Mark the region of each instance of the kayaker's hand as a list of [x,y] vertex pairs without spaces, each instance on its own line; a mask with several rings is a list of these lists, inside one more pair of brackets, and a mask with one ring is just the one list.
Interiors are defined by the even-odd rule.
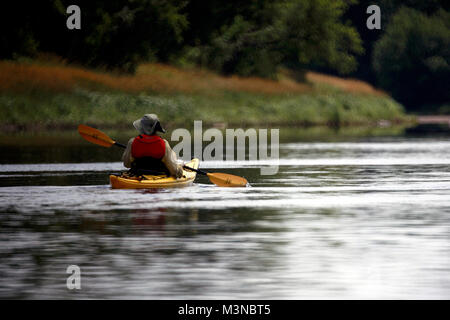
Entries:
[[177,179],[182,177],[183,175],[183,170],[182,165],[178,165],[176,171],[176,177]]

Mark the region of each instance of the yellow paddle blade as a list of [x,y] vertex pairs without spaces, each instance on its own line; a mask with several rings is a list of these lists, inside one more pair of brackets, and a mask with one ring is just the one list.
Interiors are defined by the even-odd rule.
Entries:
[[78,127],[78,131],[81,136],[86,140],[92,143],[105,147],[111,147],[116,142],[113,140],[108,136],[99,130],[96,129],[85,125],[79,125]]
[[248,181],[245,178],[229,174],[221,173],[208,173],[207,175],[212,183],[213,183],[221,187],[245,187],[248,185]]

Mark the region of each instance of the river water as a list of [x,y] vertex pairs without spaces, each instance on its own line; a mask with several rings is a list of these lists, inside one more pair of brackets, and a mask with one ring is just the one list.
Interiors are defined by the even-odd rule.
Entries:
[[[122,170],[121,162],[108,162],[105,149],[84,144],[83,149],[67,146],[58,148],[56,143],[17,147],[4,143],[0,168],[0,298],[55,299],[93,298],[158,299],[414,299],[450,299],[450,135],[438,135],[365,137],[329,142],[321,141],[281,142],[279,162],[202,162],[200,168],[245,176],[252,185],[248,188],[218,188],[200,175],[192,187],[173,190],[111,190],[108,184],[108,173]],[[78,265],[81,270],[81,290],[68,290],[66,285],[68,265]],[[260,176],[260,166],[279,164],[279,173],[271,176]],[[118,161],[117,152],[112,160]]]

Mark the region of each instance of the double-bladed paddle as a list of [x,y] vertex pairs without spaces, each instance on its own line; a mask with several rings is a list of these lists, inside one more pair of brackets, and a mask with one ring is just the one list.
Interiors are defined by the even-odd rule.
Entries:
[[[189,170],[194,171],[200,174],[208,176],[211,182],[219,186],[224,187],[245,187],[248,185],[248,181],[245,178],[229,174],[221,173],[210,173],[200,170],[188,167],[189,166],[183,166],[183,168]],[[122,148],[126,148],[126,146],[113,140],[107,135],[101,131],[97,129],[84,125],[79,125],[78,130],[79,134],[86,140],[92,143],[105,147],[110,147],[114,145]]]

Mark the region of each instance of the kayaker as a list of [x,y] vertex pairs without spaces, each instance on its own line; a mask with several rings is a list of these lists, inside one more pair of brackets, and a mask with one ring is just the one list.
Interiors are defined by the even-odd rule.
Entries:
[[144,170],[148,170],[165,173],[177,178],[182,177],[183,173],[182,165],[177,162],[177,157],[175,153],[171,148],[167,140],[161,138],[156,132],[165,133],[156,114],[145,114],[142,118],[133,122],[133,126],[137,129],[140,134],[136,138],[131,138],[128,142],[127,147],[122,156],[122,160],[125,167],[130,168],[131,174],[139,174]]

